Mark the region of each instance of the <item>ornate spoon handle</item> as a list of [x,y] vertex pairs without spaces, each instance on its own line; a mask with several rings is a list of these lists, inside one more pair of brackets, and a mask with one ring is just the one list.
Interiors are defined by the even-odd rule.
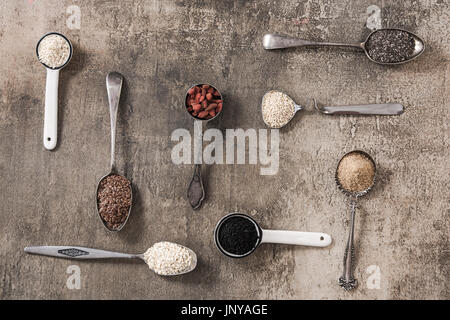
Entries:
[[350,203],[351,212],[350,231],[345,251],[343,263],[344,270],[342,275],[339,279],[339,285],[346,290],[351,290],[355,288],[358,283],[353,274],[353,266],[355,257],[354,238],[354,226],[356,207],[356,198],[352,199]]
[[194,121],[194,140],[194,161],[195,165],[194,169],[194,173],[188,187],[187,197],[191,206],[194,210],[199,209],[205,197],[205,192],[202,180],[201,173],[202,154],[203,132],[203,125],[201,121]]
[[129,259],[142,258],[142,255],[121,253],[117,252],[110,251],[91,248],[74,246],[34,246],[30,247],[26,247],[24,250],[28,253],[70,259],[95,259],[118,258],[125,258]]

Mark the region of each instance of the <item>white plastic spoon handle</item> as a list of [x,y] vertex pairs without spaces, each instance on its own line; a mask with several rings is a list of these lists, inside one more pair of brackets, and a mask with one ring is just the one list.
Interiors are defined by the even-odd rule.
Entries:
[[261,243],[272,243],[285,244],[298,245],[320,247],[325,247],[331,244],[332,241],[331,236],[325,233],[315,232],[283,231],[285,230],[262,230],[262,239]]
[[55,148],[57,143],[57,133],[58,111],[58,90],[59,70],[54,70],[47,68],[46,87],[45,99],[44,122],[44,133],[43,140],[44,146],[47,150],[51,150]]

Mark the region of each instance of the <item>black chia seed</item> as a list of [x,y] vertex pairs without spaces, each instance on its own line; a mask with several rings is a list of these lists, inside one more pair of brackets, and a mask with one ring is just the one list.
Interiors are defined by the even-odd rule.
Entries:
[[257,246],[259,239],[259,234],[257,228],[253,222],[248,219],[238,216],[234,216],[225,220],[221,225],[218,232],[218,241],[220,245],[226,252],[238,255],[243,255],[249,253]]
[[413,55],[415,48],[415,39],[411,34],[405,31],[393,29],[387,29],[385,30],[380,30],[373,33],[369,38],[366,44],[366,48],[369,56],[375,61],[383,63],[395,63],[407,60]]

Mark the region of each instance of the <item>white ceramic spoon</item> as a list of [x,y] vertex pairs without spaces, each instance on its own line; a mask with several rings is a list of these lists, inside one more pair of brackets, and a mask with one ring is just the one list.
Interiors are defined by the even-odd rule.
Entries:
[[[52,32],[44,35],[38,42],[36,48],[36,53],[39,60],[47,69],[46,84],[45,100],[44,123],[44,130],[43,141],[44,147],[48,150],[52,150],[56,147],[57,143],[58,114],[58,93],[59,71],[61,69],[69,62],[72,56],[73,48],[71,42],[62,34],[56,32]],[[68,59],[60,66],[53,68],[43,63],[39,58],[39,45],[43,39],[51,35],[57,35],[63,37],[69,45],[70,51]]]
[[[225,255],[234,258],[242,258],[254,252],[259,245],[263,243],[270,243],[320,247],[326,247],[330,245],[332,241],[331,236],[325,233],[319,232],[304,232],[298,231],[276,230],[272,230],[262,229],[256,221],[248,215],[236,212],[237,213],[231,213],[223,217],[217,224],[214,232],[215,236],[215,242],[218,249]],[[223,248],[220,242],[220,231],[225,222],[230,219],[237,219],[235,218],[245,219],[251,222],[254,226],[257,238],[252,249],[245,253],[241,254],[236,254],[229,252]]]

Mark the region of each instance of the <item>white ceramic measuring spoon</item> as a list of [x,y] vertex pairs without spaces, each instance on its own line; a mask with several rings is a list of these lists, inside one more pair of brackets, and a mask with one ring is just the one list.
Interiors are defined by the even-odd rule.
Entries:
[[[228,214],[221,219],[216,226],[214,233],[215,242],[218,249],[225,255],[234,258],[242,258],[249,255],[254,252],[259,245],[263,243],[270,243],[319,247],[326,247],[330,245],[332,241],[331,235],[320,232],[308,232],[279,230],[272,230],[262,229],[254,219],[248,215],[236,212]],[[250,250],[241,254],[236,254],[228,251],[222,246],[220,238],[221,229],[226,221],[231,219],[249,220],[252,223],[255,229],[256,236],[255,243],[252,245]],[[233,237],[238,237],[239,232],[235,232]]]
[[[71,42],[62,34],[55,32],[51,32],[44,35],[38,42],[36,48],[36,53],[39,60],[47,69],[46,84],[45,100],[44,123],[44,130],[43,141],[44,147],[48,150],[52,150],[56,147],[57,141],[58,115],[58,93],[59,71],[61,69],[69,62],[72,56],[73,48]],[[66,40],[69,45],[70,51],[68,58],[62,65],[55,67],[51,67],[47,65],[39,59],[39,45],[45,38],[52,35],[60,36]]]

